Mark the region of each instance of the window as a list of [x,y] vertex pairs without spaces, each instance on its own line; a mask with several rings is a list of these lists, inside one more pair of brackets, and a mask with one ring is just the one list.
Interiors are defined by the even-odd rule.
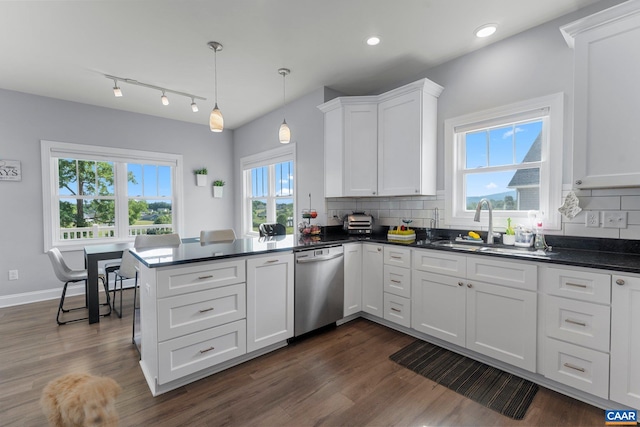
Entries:
[[486,197],[493,207],[494,224],[498,227],[506,226],[506,218],[512,218],[515,224],[529,225],[528,212],[532,210],[542,212],[544,229],[560,229],[560,219],[556,209],[560,206],[562,180],[563,100],[562,93],[452,119],[445,121],[445,216],[447,225],[469,228],[479,228],[479,224],[472,221],[478,201]]
[[242,159],[243,178],[244,182],[243,225],[243,234],[257,235],[260,224],[265,223],[279,223],[285,226],[288,235],[294,233],[295,214],[294,177],[294,148],[285,147]]
[[78,249],[89,243],[104,243],[129,240],[138,234],[163,234],[177,232],[180,217],[176,179],[182,156],[111,148],[42,141],[43,192],[45,231],[45,251],[54,246]]

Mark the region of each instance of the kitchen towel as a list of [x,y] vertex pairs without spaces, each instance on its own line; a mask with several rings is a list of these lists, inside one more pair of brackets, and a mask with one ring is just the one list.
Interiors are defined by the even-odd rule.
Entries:
[[579,206],[579,199],[573,191],[570,191],[567,195],[565,199],[564,203],[558,210],[564,217],[570,220],[574,218],[574,217],[583,210]]

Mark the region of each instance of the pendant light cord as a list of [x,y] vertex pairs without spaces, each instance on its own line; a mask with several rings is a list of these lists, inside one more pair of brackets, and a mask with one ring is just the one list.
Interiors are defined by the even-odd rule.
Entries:
[[217,49],[214,49],[214,88],[215,104],[217,107]]

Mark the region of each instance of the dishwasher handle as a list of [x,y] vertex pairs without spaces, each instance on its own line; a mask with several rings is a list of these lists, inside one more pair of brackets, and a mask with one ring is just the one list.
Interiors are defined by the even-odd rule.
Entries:
[[316,257],[305,259],[296,259],[296,263],[300,264],[305,263],[309,263],[327,261],[338,258],[343,256],[343,253],[340,253],[329,256]]

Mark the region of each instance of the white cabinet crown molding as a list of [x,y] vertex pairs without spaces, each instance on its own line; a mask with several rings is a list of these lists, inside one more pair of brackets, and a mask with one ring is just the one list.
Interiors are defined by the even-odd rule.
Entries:
[[596,13],[560,27],[560,30],[566,42],[570,48],[575,48],[575,38],[582,32],[590,30],[599,26],[608,24],[616,21],[621,20],[640,13],[640,0],[628,0],[628,1]]

